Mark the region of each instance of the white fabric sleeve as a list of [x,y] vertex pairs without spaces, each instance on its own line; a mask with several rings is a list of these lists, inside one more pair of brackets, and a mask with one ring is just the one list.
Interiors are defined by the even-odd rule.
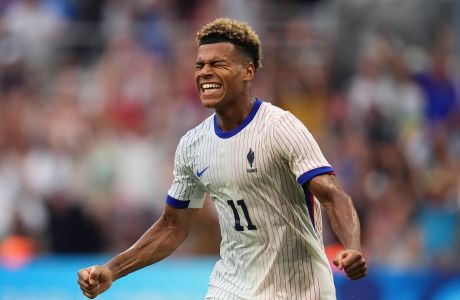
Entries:
[[274,124],[271,139],[275,152],[288,162],[290,170],[295,174],[298,183],[302,185],[316,176],[327,173],[334,173],[332,168],[322,153],[315,139],[302,122],[289,112],[285,112],[281,118]]
[[188,166],[190,154],[192,150],[186,145],[185,138],[182,138],[176,150],[174,165],[174,179],[168,192],[166,203],[175,208],[200,208],[203,206],[205,198],[205,192],[197,181],[192,169]]

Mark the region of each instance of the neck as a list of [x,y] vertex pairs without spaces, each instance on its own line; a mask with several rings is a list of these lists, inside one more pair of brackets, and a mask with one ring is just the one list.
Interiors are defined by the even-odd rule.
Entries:
[[251,111],[256,99],[252,97],[248,96],[246,97],[240,98],[241,100],[235,102],[231,105],[221,109],[216,109],[216,112],[218,124],[222,131],[229,131],[237,127],[244,121]]

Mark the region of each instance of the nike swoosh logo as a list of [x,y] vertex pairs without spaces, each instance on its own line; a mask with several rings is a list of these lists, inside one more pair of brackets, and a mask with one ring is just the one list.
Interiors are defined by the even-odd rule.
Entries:
[[209,166],[207,167],[200,172],[201,171],[197,170],[196,175],[199,177],[201,177],[205,171],[209,168]]

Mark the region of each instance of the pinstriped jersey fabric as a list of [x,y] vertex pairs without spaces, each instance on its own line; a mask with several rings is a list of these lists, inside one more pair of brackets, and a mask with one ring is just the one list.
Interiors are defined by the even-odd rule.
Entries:
[[205,192],[209,194],[217,209],[222,238],[220,250],[221,259],[217,262],[212,273],[206,298],[227,300],[234,299],[312,299],[335,299],[335,291],[331,270],[323,249],[321,217],[319,203],[311,194],[304,192],[301,185],[317,175],[332,172],[331,167],[322,154],[315,140],[302,123],[290,113],[258,99],[247,119],[237,128],[229,132],[222,132],[218,127],[215,115],[209,117],[182,138],[176,152],[173,183],[168,193],[167,203],[176,208],[200,208],[203,204]]

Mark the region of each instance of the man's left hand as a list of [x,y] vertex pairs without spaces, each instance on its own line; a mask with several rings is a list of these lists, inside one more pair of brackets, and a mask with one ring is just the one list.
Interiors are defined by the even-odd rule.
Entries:
[[355,250],[349,249],[345,249],[345,250],[338,252],[335,257],[333,261],[334,265],[336,265],[340,270],[344,270],[348,278],[352,280],[356,280],[361,278],[367,275],[367,265],[366,261],[361,252]]

